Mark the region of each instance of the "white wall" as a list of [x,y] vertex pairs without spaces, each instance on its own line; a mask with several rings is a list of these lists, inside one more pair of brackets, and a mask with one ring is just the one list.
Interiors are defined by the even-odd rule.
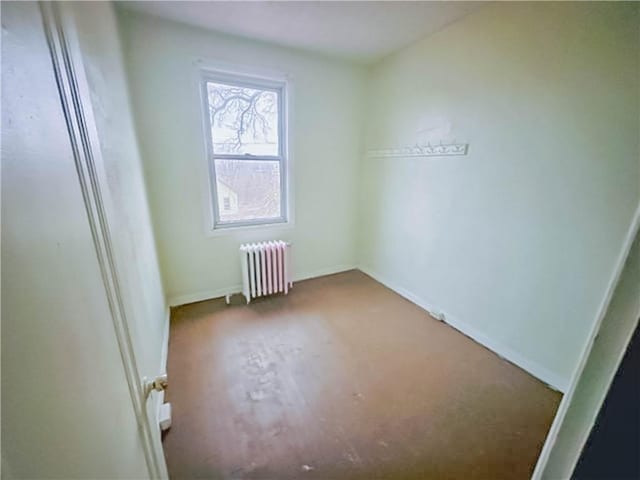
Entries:
[[[91,102],[90,109],[86,109],[94,118],[106,183],[103,194],[114,254],[114,259],[129,330],[135,350],[136,362],[140,377],[154,378],[165,371],[169,315],[164,295],[142,168],[130,105],[115,11],[112,2],[73,2],[71,9],[83,66]],[[146,413],[154,435],[154,444],[157,458],[163,458],[160,432],[157,415],[163,396],[153,391],[148,402]]]
[[116,264],[130,327],[136,341],[138,361],[142,370],[141,374],[150,377],[158,375],[162,359],[163,338],[168,320],[168,314],[162,286],[141,161],[134,129],[115,13],[112,4],[108,2],[73,2],[73,11],[84,68],[91,97],[91,108],[96,124],[108,188],[104,193]]
[[2,456],[3,478],[119,479],[146,478],[149,474],[94,243],[44,32],[37,2],[11,2],[2,5],[2,376]]
[[497,3],[483,8],[439,32],[385,59],[371,70],[366,148],[411,145],[425,138],[424,130],[438,128],[441,133],[430,138],[470,142],[469,155],[462,157],[423,159],[362,159],[361,234],[362,268],[421,303],[444,311],[451,322],[553,385],[564,389],[584,345],[640,195],[638,3]]
[[[119,11],[129,80],[144,166],[165,291],[171,303],[181,303],[218,296],[230,289],[237,289],[241,282],[237,250],[240,242],[279,238],[291,241],[295,247],[296,277],[306,277],[348,268],[356,263],[354,219],[357,201],[355,186],[358,180],[357,166],[360,154],[362,97],[364,70],[360,67],[296,51],[214,33],[126,11]],[[293,85],[291,160],[293,165],[294,227],[289,229],[260,229],[213,237],[205,235],[206,157],[197,71],[199,65],[206,65],[212,61],[271,70],[289,75]]]
[[[363,269],[422,305],[444,311],[449,322],[554,386],[564,389],[576,364],[640,194],[638,61],[637,3],[499,3],[485,7],[437,33],[389,57],[369,70],[292,50],[244,40],[122,10],[119,20],[165,290],[170,302],[176,304],[217,296],[239,287],[237,252],[238,243],[280,237],[295,243],[298,278],[360,265]],[[212,237],[205,234],[206,164],[197,72],[200,66],[219,62],[289,73],[294,85],[292,150],[295,227],[287,229],[259,229]],[[363,159],[358,163],[362,124],[366,125],[365,149],[399,146],[427,140],[458,140],[470,143],[469,156],[440,159]]]

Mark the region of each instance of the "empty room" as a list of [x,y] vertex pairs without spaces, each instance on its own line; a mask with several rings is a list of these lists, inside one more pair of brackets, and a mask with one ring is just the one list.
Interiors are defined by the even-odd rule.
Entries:
[[3,1],[0,7],[2,25],[1,312],[1,478],[6,479],[256,479],[265,480],[640,479],[640,74],[640,2],[176,1],[55,2]]

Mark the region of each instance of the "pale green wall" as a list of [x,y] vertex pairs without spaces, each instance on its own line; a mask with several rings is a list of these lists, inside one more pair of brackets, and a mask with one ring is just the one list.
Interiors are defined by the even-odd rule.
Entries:
[[638,4],[604,3],[494,3],[443,30],[385,59],[372,69],[368,97],[366,149],[411,145],[422,139],[417,130],[451,124],[450,138],[470,143],[469,156],[425,159],[362,159],[362,185],[359,246],[363,266],[397,288],[445,312],[449,318],[490,341],[493,347],[558,387],[565,387],[584,345],[640,195],[639,112]]
[[[147,16],[120,11],[120,19],[137,129],[144,163],[165,291],[170,301],[184,302],[216,296],[240,284],[238,248],[240,242],[279,238],[291,241],[295,247],[296,277],[313,276],[353,266],[356,262],[354,221],[356,206],[357,165],[360,153],[362,98],[365,72],[363,68],[309,54],[218,34]],[[290,75],[293,85],[291,161],[293,165],[294,228],[281,230],[261,229],[213,237],[205,236],[206,159],[196,59],[228,63],[277,71]]]
[[[564,390],[584,344],[640,194],[638,3],[497,3],[486,6],[445,29],[381,61],[369,70],[297,51],[244,40],[130,12],[119,12],[126,60],[165,289],[168,298],[185,302],[219,295],[239,285],[238,243],[279,237],[294,242],[297,276],[312,276],[357,264],[420,303],[444,311],[449,321],[544,380]],[[197,78],[197,59],[270,69],[291,75],[294,87],[292,151],[296,226],[282,230],[263,229],[215,237],[205,235],[206,162]],[[444,141],[455,139],[471,143],[468,156],[439,159],[363,159],[363,149],[409,145],[425,139],[424,130],[438,128]]]
[[[1,256],[2,282],[2,478],[41,479],[143,479],[149,477],[142,440],[125,372],[100,265],[58,90],[39,6],[37,2],[7,2],[2,4],[2,198]],[[101,31],[116,27],[107,16],[101,16],[97,28]],[[81,96],[85,111],[91,109],[90,101]],[[73,54],[76,73],[83,67]],[[64,35],[72,36],[74,29],[71,25]],[[111,87],[115,93],[119,85],[116,81]],[[130,136],[119,139],[126,143]]]
[[76,21],[79,44],[83,57],[84,67],[92,102],[92,112],[95,118],[107,183],[104,193],[120,285],[129,321],[129,327],[138,348],[137,359],[142,376],[153,377],[161,373],[163,339],[167,325],[168,315],[160,274],[141,161],[134,129],[114,7],[108,2],[73,2],[73,11]]
[[[141,377],[152,378],[164,372],[166,359],[165,347],[168,333],[168,311],[161,279],[142,166],[132,115],[114,6],[109,2],[71,2],[72,10],[76,22],[78,39],[91,100],[91,111],[95,120],[106,180],[103,191],[122,300],[126,311],[128,328],[135,348],[137,370]],[[161,397],[153,391],[148,401],[146,412],[154,435],[153,440],[157,458],[163,458],[157,411]]]

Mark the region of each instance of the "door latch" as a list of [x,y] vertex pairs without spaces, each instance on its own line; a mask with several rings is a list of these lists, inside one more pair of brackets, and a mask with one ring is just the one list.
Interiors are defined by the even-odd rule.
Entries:
[[153,390],[160,392],[164,391],[168,386],[168,380],[167,373],[159,376],[152,380],[146,379],[148,378],[143,378],[144,395],[146,399]]

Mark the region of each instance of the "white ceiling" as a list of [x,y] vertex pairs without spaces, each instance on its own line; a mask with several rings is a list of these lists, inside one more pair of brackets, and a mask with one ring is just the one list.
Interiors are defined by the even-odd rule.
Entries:
[[221,32],[291,47],[309,50],[364,63],[371,63],[425,36],[433,33],[482,6],[484,2],[450,1],[298,1],[285,2],[203,1],[119,1],[121,7]]

